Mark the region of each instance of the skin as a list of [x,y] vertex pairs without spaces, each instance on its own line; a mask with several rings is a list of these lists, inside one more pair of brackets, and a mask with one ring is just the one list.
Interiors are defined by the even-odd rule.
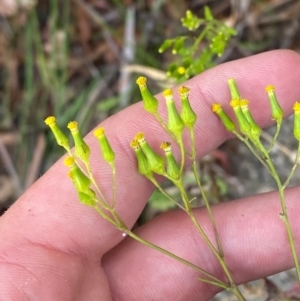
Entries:
[[[218,292],[218,288],[198,282],[196,272],[178,262],[123,236],[92,209],[79,203],[74,187],[67,176],[67,169],[60,160],[28,190],[20,198],[0,219],[0,282],[1,300],[45,300],[78,300],[82,301],[101,300],[135,301],[152,300],[207,300]],[[196,128],[197,151],[200,158],[231,137],[211,110],[211,103],[220,102],[228,113],[230,98],[226,80],[231,77],[236,79],[242,95],[250,100],[250,110],[261,127],[271,125],[269,105],[264,89],[269,84],[275,85],[278,98],[287,116],[291,114],[293,102],[300,99],[300,67],[300,56],[292,51],[278,50],[223,64],[199,75],[184,84],[191,88],[190,96],[191,104],[198,116]],[[226,261],[237,284],[269,275],[293,267],[293,262],[284,226],[278,215],[281,211],[277,192],[272,192],[214,206],[213,210],[226,256]],[[162,129],[143,109],[142,104],[138,103],[107,119],[102,124],[117,155],[116,161],[118,182],[117,201],[117,211],[129,227],[133,226],[154,187],[137,172],[134,152],[128,145],[138,131],[144,131],[149,143],[159,151],[160,142],[169,139]],[[163,214],[136,230],[140,236],[183,257],[225,280],[219,265],[210,251],[196,231],[185,213],[178,210]],[[109,166],[103,162],[99,153],[98,143],[90,133],[85,139],[93,151],[91,160],[95,176],[107,197],[111,195],[111,174]],[[296,246],[300,251],[300,224],[298,220],[300,207],[297,203],[300,190],[298,186],[287,190],[288,211],[294,234]],[[208,235],[213,238],[212,231],[205,209],[196,209],[196,215]],[[161,114],[165,117],[165,109],[161,108]]]

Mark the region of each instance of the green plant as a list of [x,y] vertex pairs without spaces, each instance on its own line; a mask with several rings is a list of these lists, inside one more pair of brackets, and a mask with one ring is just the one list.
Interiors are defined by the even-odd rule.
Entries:
[[[138,132],[130,144],[136,155],[138,172],[153,183],[159,192],[174,205],[182,209],[189,217],[191,221],[219,263],[227,278],[225,281],[184,259],[136,235],[126,224],[116,210],[117,196],[117,172],[115,164],[116,155],[106,136],[103,128],[99,128],[94,131],[94,135],[98,139],[103,159],[110,165],[112,174],[112,187],[111,198],[107,198],[103,193],[94,178],[90,164],[90,149],[81,136],[77,122],[70,122],[68,126],[74,139],[75,151],[71,150],[67,138],[59,128],[54,117],[48,117],[45,121],[50,127],[56,139],[57,143],[67,150],[69,155],[64,162],[69,170],[69,175],[78,193],[79,200],[84,204],[92,207],[106,220],[122,232],[124,236],[129,236],[139,242],[164,254],[182,263],[199,272],[199,280],[233,292],[239,300],[245,300],[239,290],[227,265],[213,214],[211,210],[209,201],[201,183],[200,176],[197,168],[194,126],[197,120],[197,116],[190,105],[188,96],[190,88],[182,86],[178,90],[182,104],[180,113],[176,108],[171,89],[166,89],[163,93],[166,101],[167,117],[166,122],[159,113],[159,102],[148,89],[146,77],[139,77],[137,81],[143,100],[145,110],[162,126],[169,135],[171,141],[163,141],[160,146],[166,157],[154,151],[147,141],[143,132]],[[274,87],[270,85],[266,89],[270,101],[272,116],[278,126],[272,142],[268,148],[263,145],[260,139],[261,130],[253,118],[249,109],[247,99],[242,99],[234,79],[229,79],[228,83],[231,94],[231,100],[230,104],[234,111],[238,126],[223,110],[220,104],[213,104],[212,111],[218,115],[226,129],[246,144],[258,160],[265,166],[276,182],[279,192],[282,211],[280,216],[285,225],[294,260],[299,281],[300,281],[300,270],[296,250],[285,201],[285,190],[296,169],[300,153],[300,143],[294,165],[286,181],[282,182],[279,177],[270,154],[279,133],[282,124],[283,112],[277,100]],[[227,44],[228,40],[235,32],[218,21],[214,20],[209,9],[205,7],[205,19],[199,19],[188,11],[186,17],[182,19],[182,24],[191,31],[198,29],[201,25],[206,26],[191,46],[186,44],[188,37],[182,36],[165,42],[160,49],[161,53],[173,45],[173,53],[181,55],[179,61],[170,66],[168,73],[179,80],[187,78],[208,68],[213,64],[213,56],[222,54]],[[203,198],[214,232],[215,243],[210,240],[194,214],[192,203],[183,184],[184,168],[187,158],[191,161],[194,177]],[[176,200],[166,191],[156,179],[156,174],[168,180],[178,189],[181,200]],[[295,115],[294,136],[300,141],[300,104],[296,102],[294,106]],[[203,49],[201,55],[197,54],[199,43],[204,40],[208,41],[209,45]],[[185,129],[189,133],[190,141],[190,148],[183,141],[182,136]],[[171,142],[180,149],[180,158],[176,159],[173,153]]]
[[[182,103],[182,111],[178,112],[173,99],[172,91],[168,89],[164,91],[168,115],[166,123],[158,113],[158,101],[149,91],[146,84],[146,78],[140,77],[137,81],[143,98],[145,110],[152,114],[156,119],[169,134],[171,140],[179,147],[181,155],[180,160],[176,160],[172,151],[171,142],[167,141],[162,142],[161,147],[165,154],[165,158],[153,150],[146,140],[144,133],[137,133],[131,143],[137,159],[137,166],[139,173],[151,181],[164,196],[186,212],[197,230],[219,262],[228,280],[227,284],[207,271],[179,257],[172,253],[153,244],[138,236],[128,228],[116,211],[117,174],[115,164],[115,154],[112,147],[108,141],[103,128],[99,128],[94,131],[94,135],[98,139],[104,160],[111,166],[113,176],[112,193],[111,199],[106,198],[94,179],[89,161],[90,151],[81,136],[76,122],[70,122],[68,126],[74,139],[75,151],[71,150],[66,137],[57,125],[54,117],[48,117],[45,121],[50,127],[53,132],[58,144],[66,149],[69,155],[64,161],[69,169],[69,175],[73,182],[81,202],[86,205],[93,207],[101,216],[121,231],[139,242],[179,261],[199,272],[199,280],[233,292],[240,300],[244,300],[236,285],[225,260],[214,218],[208,201],[202,187],[197,169],[194,127],[197,117],[190,105],[188,97],[189,89],[185,87],[180,87],[179,92]],[[188,195],[183,185],[184,166],[187,156],[191,159],[195,178],[204,199],[215,233],[216,245],[210,240],[196,218]],[[181,196],[182,202],[178,202],[167,193],[156,179],[154,175],[160,175],[172,182],[177,188]],[[189,131],[191,142],[191,148],[187,149],[183,142],[182,136],[184,128]]]
[[235,124],[223,110],[220,104],[213,104],[212,109],[220,118],[227,130],[231,132],[239,139],[245,143],[250,150],[268,171],[275,181],[279,192],[282,213],[281,211],[280,216],[285,225],[296,269],[298,280],[300,283],[300,267],[292,231],[288,216],[288,214],[285,197],[285,190],[289,183],[297,167],[300,154],[300,103],[296,102],[293,107],[294,111],[294,136],[299,142],[294,164],[289,175],[285,181],[281,181],[270,154],[281,128],[283,116],[284,113],[277,100],[275,92],[275,88],[272,84],[266,87],[266,91],[270,102],[272,119],[276,121],[277,126],[277,130],[269,147],[267,148],[263,145],[260,139],[261,130],[253,118],[248,105],[248,100],[242,99],[234,79],[228,79],[232,99],[230,105],[233,109],[237,120],[239,129],[238,130]]
[[[172,90],[168,89],[164,91],[168,114],[167,121],[163,120],[158,111],[159,102],[151,93],[147,87],[145,78],[141,77],[137,80],[142,96],[145,110],[155,118],[168,133],[172,141],[179,147],[181,154],[179,161],[174,157],[170,141],[162,142],[161,147],[165,154],[165,158],[153,150],[146,140],[144,133],[138,132],[130,144],[136,155],[138,172],[153,183],[162,194],[185,212],[218,261],[227,277],[227,283],[205,270],[138,236],[128,228],[116,211],[117,176],[115,162],[116,155],[106,136],[103,128],[99,128],[94,131],[94,135],[98,140],[103,158],[111,167],[113,178],[111,199],[106,198],[95,181],[89,161],[90,149],[81,136],[77,122],[70,122],[68,126],[74,139],[75,151],[71,150],[67,138],[57,125],[54,117],[50,116],[45,121],[50,127],[59,145],[66,149],[69,155],[64,162],[69,170],[69,175],[78,193],[79,200],[84,204],[92,207],[105,219],[122,232],[124,236],[127,235],[139,242],[164,254],[182,263],[199,272],[199,280],[233,292],[239,300],[245,300],[236,285],[230,271],[227,266],[213,215],[208,201],[202,187],[197,169],[194,128],[197,117],[190,105],[188,97],[189,89],[185,87],[180,87],[179,92],[182,103],[182,108],[179,114],[173,100]],[[288,177],[284,183],[280,180],[275,167],[269,154],[278,136],[282,122],[283,112],[277,100],[274,87],[270,85],[266,89],[270,101],[272,117],[277,122],[277,129],[273,141],[267,150],[260,140],[261,130],[253,118],[249,109],[247,99],[242,99],[234,79],[228,80],[232,100],[230,104],[234,111],[237,121],[237,125],[222,108],[220,104],[212,104],[212,111],[216,113],[228,131],[232,133],[246,144],[258,160],[265,166],[276,182],[278,187],[282,209],[280,216],[285,225],[299,280],[299,265],[285,201],[284,191],[295,171],[300,154],[300,103],[296,102],[294,106],[294,135],[299,142],[298,149],[294,164]],[[205,203],[215,234],[216,245],[210,240],[194,215],[193,209],[190,200],[182,182],[184,171],[184,163],[187,156],[191,160],[196,181],[204,199]],[[178,202],[165,191],[154,176],[159,175],[172,182],[177,188],[181,196],[182,202]],[[182,134],[184,129],[189,130],[191,145],[190,149],[183,143]]]
[[[166,39],[159,49],[160,54],[164,52],[168,49],[172,47],[172,54],[178,56],[178,59],[169,65],[167,72],[168,76],[175,78],[179,81],[186,79],[198,74],[211,67],[214,66],[214,60],[216,56],[222,56],[226,48],[231,37],[236,35],[236,31],[232,28],[225,25],[225,23],[214,18],[208,6],[204,6],[204,18],[199,18],[190,11],[186,11],[186,16],[181,19],[182,26],[188,29],[190,33],[187,35],[180,36],[170,39]],[[202,27],[202,30],[196,35],[193,34]]]
[[[94,179],[89,160],[90,150],[87,144],[83,140],[79,131],[77,122],[70,122],[68,126],[74,139],[75,147],[75,153],[71,150],[67,138],[59,128],[53,115],[44,120],[50,127],[59,145],[66,149],[69,155],[64,161],[69,170],[69,175],[73,182],[78,193],[79,200],[84,204],[92,207],[105,219],[121,231],[135,240],[168,256],[194,269],[199,272],[199,280],[233,292],[239,300],[245,300],[237,287],[225,260],[216,225],[208,200],[201,183],[196,160],[195,136],[194,129],[197,117],[190,105],[188,97],[189,88],[183,86],[178,89],[182,104],[181,113],[178,112],[173,99],[173,93],[171,89],[166,89],[163,93],[165,97],[168,115],[167,123],[161,117],[158,110],[159,102],[148,89],[146,77],[139,77],[137,81],[143,100],[145,110],[155,118],[170,136],[170,140],[180,148],[180,158],[178,162],[173,154],[171,142],[165,141],[161,143],[161,148],[165,154],[165,158],[154,152],[151,146],[147,143],[144,133],[137,133],[130,145],[136,153],[138,172],[152,182],[160,193],[173,204],[185,211],[197,230],[219,262],[227,278],[227,282],[222,281],[207,271],[138,236],[128,228],[116,211],[117,176],[115,162],[115,154],[107,139],[103,128],[99,128],[94,131],[94,135],[98,139],[104,160],[111,166],[113,178],[111,199],[106,198]],[[164,51],[173,44],[173,54],[178,53],[181,57],[179,61],[171,65],[168,73],[179,80],[201,72],[211,66],[215,55],[221,55],[226,47],[228,38],[236,32],[212,17],[210,10],[206,6],[205,11],[205,19],[199,19],[188,11],[181,24],[193,32],[201,26],[205,27],[192,45],[185,44],[189,38],[185,36],[166,41],[161,47],[160,52]],[[210,240],[194,215],[190,199],[183,185],[184,168],[187,157],[191,160],[194,177],[202,196],[214,230],[216,245]],[[159,175],[167,179],[177,188],[181,201],[176,200],[159,184],[154,175]],[[189,132],[191,145],[189,150],[183,141],[183,133],[185,129]],[[209,41],[209,46],[203,48],[199,56],[197,52],[200,42]]]

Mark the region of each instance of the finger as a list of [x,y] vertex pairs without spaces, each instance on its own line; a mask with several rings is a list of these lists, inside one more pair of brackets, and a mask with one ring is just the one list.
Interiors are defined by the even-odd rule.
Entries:
[[[214,206],[213,210],[225,255],[225,260],[237,284],[267,276],[290,268],[294,265],[284,224],[278,215],[281,211],[278,192],[272,192]],[[164,255],[127,237],[123,242],[104,256],[102,262],[108,278],[112,294],[115,300],[156,300],[201,301],[209,299],[218,292],[218,288],[202,283],[196,278],[201,275],[190,268]],[[161,215],[136,231],[141,237],[154,243],[195,264],[216,276],[222,280],[227,282],[220,265],[195,228],[187,215],[178,211]],[[300,231],[298,198],[300,187],[288,190],[286,194],[290,221],[292,225],[296,246],[300,251]],[[205,209],[196,209],[196,215],[198,220],[213,241],[214,235]]]
[[[17,243],[21,238],[41,244],[51,243],[53,248],[66,252],[73,252],[85,257],[97,258],[122,240],[122,234],[117,231],[108,223],[101,218],[90,208],[85,207],[77,201],[77,195],[71,182],[66,175],[67,171],[59,160],[34,186],[33,185],[5,215],[0,228],[0,236],[10,232],[10,244]],[[196,127],[197,149],[199,157],[216,147],[228,136],[218,119],[210,110],[211,103],[220,102],[226,106],[229,100],[229,92],[227,86],[227,80],[230,76],[235,78],[243,96],[253,101],[251,108],[255,117],[261,125],[265,126],[271,123],[267,97],[264,93],[264,87],[272,82],[277,88],[278,96],[285,111],[290,113],[293,102],[299,98],[299,91],[297,87],[300,77],[300,68],[294,68],[300,61],[299,55],[290,51],[274,51],[228,63],[212,69],[194,78],[185,84],[191,88],[191,102],[198,116],[198,121]],[[167,139],[167,135],[152,117],[144,111],[142,104],[138,103],[108,119],[102,124],[106,129],[107,134],[117,155],[117,211],[129,227],[133,225],[143,208],[153,189],[149,182],[138,174],[134,154],[128,145],[138,131],[144,131],[151,145],[158,150],[160,142]],[[101,160],[97,142],[92,135],[87,135],[87,141],[91,147],[93,155],[91,159],[94,173],[107,198],[111,197],[112,180],[110,167]],[[161,102],[161,113],[165,117],[165,108]]]

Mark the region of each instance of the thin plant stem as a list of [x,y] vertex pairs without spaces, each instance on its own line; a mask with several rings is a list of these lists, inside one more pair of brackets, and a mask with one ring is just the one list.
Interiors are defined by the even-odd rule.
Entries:
[[300,154],[300,142],[299,140],[297,152],[296,154],[295,161],[289,176],[288,177],[286,181],[283,185],[283,189],[285,189],[288,185],[298,165],[298,162]]
[[281,204],[282,209],[282,213],[280,215],[281,219],[283,220],[286,227],[287,232],[290,245],[295,265],[298,280],[300,283],[300,270],[298,258],[293,236],[292,231],[288,217],[288,216],[285,199],[284,191],[283,187],[280,182],[279,178],[276,173],[276,177],[274,177],[277,183],[279,191]]
[[178,142],[176,138],[173,133],[169,130],[166,124],[163,120],[158,113],[154,114],[153,114],[156,119],[161,125],[164,129],[177,144]]
[[180,208],[184,211],[186,211],[186,209],[173,198],[161,187],[154,177],[150,178],[149,179],[161,193],[165,196],[170,200],[173,202]]
[[198,172],[196,162],[196,156],[195,139],[194,130],[192,127],[190,130],[191,145],[192,151],[192,167],[194,175],[195,178],[199,189],[203,198],[205,205],[206,208],[208,212],[210,220],[212,224],[218,249],[219,253],[221,257],[224,257],[224,253],[222,248],[221,243],[217,229],[215,220],[213,214],[211,210],[210,205],[205,192],[202,186]]
[[230,281],[230,285],[227,284],[211,274],[203,269],[184,259],[167,250],[160,247],[140,237],[127,228],[126,224],[123,221],[114,210],[110,211],[116,221],[113,220],[98,207],[94,206],[95,210],[105,219],[129,236],[142,244],[151,248],[176,260],[177,261],[182,263],[200,273],[208,277],[210,279],[206,279],[201,277],[198,278],[199,280],[219,287],[223,289],[230,290],[237,296],[240,301],[246,301],[242,295],[234,283]]
[[274,146],[275,143],[278,137],[281,127],[282,123],[282,119],[278,121],[277,122],[277,127],[276,132],[270,145],[267,151],[268,151],[268,153],[271,151]]
[[118,228],[119,226],[116,222],[116,221],[111,218],[105,213],[104,213],[102,209],[97,206],[96,205],[92,207],[102,216],[100,217],[102,217],[106,220],[113,225]]
[[[163,128],[169,135],[172,139],[180,148],[181,154],[182,154],[186,153],[190,158],[191,156],[191,155],[184,147],[184,145],[181,146],[180,143],[173,133],[169,130],[166,124],[162,119],[158,113],[157,114],[153,114],[156,119],[161,125]],[[182,148],[183,146],[183,150]],[[184,164],[183,165],[184,167]]]
[[194,54],[199,47],[200,42],[202,41],[205,36],[207,32],[208,31],[207,26],[206,26],[201,33],[197,38],[194,43],[194,44],[192,48],[192,52],[193,56]]
[[[198,231],[217,259],[222,267],[230,282],[230,286],[232,287],[236,287],[236,285],[230,272],[224,260],[223,255],[223,251],[220,255],[219,253],[219,249],[217,250],[211,242],[202,228],[195,217],[189,201],[188,197],[182,184],[182,177],[181,177],[177,180],[173,179],[169,179],[178,187],[182,196],[183,201],[185,205],[186,210],[185,210],[196,227]],[[195,151],[194,149],[194,153],[195,155]]]
[[274,174],[274,178],[277,184],[279,192],[282,211],[282,212],[280,216],[282,220],[283,220],[286,227],[287,232],[290,245],[295,265],[298,280],[300,283],[300,270],[299,261],[297,255],[297,253],[293,236],[292,231],[289,220],[288,215],[285,198],[284,191],[284,189],[278,176],[275,169],[274,168],[275,173]]
[[235,287],[236,285],[232,276],[223,257],[221,256],[208,237],[200,225],[198,221],[194,215],[192,208],[191,208],[189,200],[187,195],[182,185],[180,183],[177,187],[179,188],[185,205],[189,216],[192,221],[196,227],[198,231],[204,240],[215,256],[219,262],[230,282],[231,286],[231,287]]
[[210,205],[205,192],[203,188],[198,174],[197,171],[196,161],[193,161],[192,166],[193,172],[199,189],[203,198],[205,205],[206,208],[209,215],[210,220],[212,224],[214,232],[217,245],[220,256],[224,258],[224,253],[223,248],[222,248],[220,239],[216,225],[216,224]]
[[233,294],[237,297],[239,301],[246,301],[246,300],[242,294],[239,289],[236,285],[235,285],[230,288],[230,289]]
[[[69,149],[70,150],[67,150],[70,156],[74,157],[75,161],[77,165],[86,176],[88,177],[102,200],[98,199],[100,198],[95,198],[95,201],[101,205],[101,206],[107,210],[108,210],[112,209],[110,208],[108,203],[104,196],[95,179],[91,170],[91,168],[89,162],[84,162],[79,158]],[[84,163],[84,168],[81,163],[81,162]]]
[[[235,286],[235,284],[230,272],[224,260],[224,258],[223,254],[219,254],[219,250],[217,250],[211,242],[202,228],[195,217],[192,209],[187,195],[180,180],[169,179],[178,187],[182,196],[183,202],[184,200],[185,207],[184,211],[186,211],[200,234],[203,238],[206,243],[212,251],[217,258],[221,265],[229,280],[231,284],[231,286]],[[169,198],[171,197],[163,191],[161,192]],[[171,198],[171,200],[175,202],[178,205],[176,201]],[[155,185],[156,186],[155,182],[153,182]]]
[[193,211],[189,211],[189,215],[192,221],[207,244],[219,262],[228,279],[230,283],[230,290],[237,296],[239,300],[245,300],[245,299],[241,293],[236,285],[229,269],[223,257],[220,256],[218,252],[212,244],[202,228],[195,217]]
[[[216,283],[213,281],[207,281],[207,279],[199,277],[198,279],[203,282],[206,283],[212,284],[216,286],[220,286],[221,288],[221,284],[220,283]],[[228,290],[228,285],[224,285],[223,288],[224,290]]]
[[[282,212],[280,215],[281,218],[284,222],[288,236],[289,242],[291,249],[295,265],[298,280],[300,283],[300,268],[297,253],[293,236],[291,226],[289,221],[284,192],[285,187],[283,186],[268,152],[267,153],[266,149],[264,154],[267,158],[267,162],[271,171],[271,173],[277,185],[280,197],[280,201],[282,210]],[[264,150],[263,145],[258,145],[260,146],[262,150]],[[299,149],[298,147],[298,151],[299,153]]]
[[[164,249],[140,237],[135,234],[132,231],[128,230],[125,233],[129,235],[132,238],[141,243],[174,259],[182,263],[200,273],[203,274],[213,280],[213,284],[223,288],[229,289],[229,285],[225,283],[220,280],[211,274],[195,265],[188,261]],[[206,282],[210,283],[212,284],[208,279]]]
[[234,131],[233,133],[235,134],[237,138],[246,144],[246,145],[250,150],[253,154],[261,163],[269,172],[270,174],[271,172],[269,167],[266,163],[262,158],[256,151],[253,146],[252,147],[250,140],[249,142],[248,138],[245,138],[238,133],[239,132]]
[[102,192],[93,176],[89,162],[84,162],[88,176],[90,179],[93,185],[97,191],[97,192],[100,196],[104,203],[105,202],[108,206],[108,203],[105,197]]
[[181,158],[181,162],[179,176],[180,178],[182,175],[185,162],[185,150],[182,138],[182,134],[181,133],[179,140],[178,138],[178,143],[180,148]]
[[113,212],[113,213],[118,221],[120,221],[119,229],[132,238],[141,243],[166,255],[190,267],[200,273],[205,275],[213,280],[213,282],[209,282],[211,281],[206,279],[206,282],[219,286],[222,288],[229,289],[230,287],[224,282],[223,282],[208,272],[203,269],[180,257],[144,239],[140,237],[127,228],[126,224],[123,221],[119,215],[114,211]]

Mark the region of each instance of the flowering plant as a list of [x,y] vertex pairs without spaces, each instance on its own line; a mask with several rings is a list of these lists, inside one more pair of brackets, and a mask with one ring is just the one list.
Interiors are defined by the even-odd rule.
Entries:
[[[68,154],[64,162],[69,170],[69,176],[73,182],[80,201],[85,205],[93,207],[102,217],[122,232],[123,236],[129,236],[139,242],[164,254],[190,267],[199,273],[199,280],[233,292],[240,301],[245,299],[239,290],[227,265],[215,220],[207,197],[202,187],[196,163],[195,128],[197,117],[189,102],[189,87],[182,86],[178,90],[181,101],[181,112],[177,110],[171,89],[166,89],[163,93],[166,101],[167,115],[167,122],[159,115],[159,100],[148,90],[146,77],[139,77],[137,81],[143,100],[145,110],[157,120],[169,135],[171,141],[163,141],[160,146],[165,154],[165,158],[154,150],[148,143],[143,132],[137,133],[130,144],[136,155],[138,172],[152,182],[163,195],[172,201],[188,215],[200,235],[218,261],[228,280],[224,281],[206,270],[148,241],[134,233],[126,224],[116,210],[117,196],[117,172],[115,162],[116,156],[103,128],[98,128],[94,131],[94,135],[99,142],[100,149],[104,160],[110,165],[113,177],[111,198],[106,197],[95,180],[90,163],[90,150],[81,135],[76,121],[72,121],[68,125],[74,140],[75,147],[74,152],[70,147],[67,138],[57,125],[54,116],[48,117],[45,121],[52,131],[58,144],[65,148]],[[232,133],[246,144],[258,160],[265,166],[276,182],[278,187],[282,210],[280,217],[284,221],[299,280],[300,271],[296,249],[286,207],[284,191],[288,184],[296,168],[300,152],[299,145],[293,168],[285,183],[280,180],[269,154],[277,138],[282,124],[283,112],[277,100],[274,87],[270,85],[266,89],[270,102],[272,118],[277,122],[277,130],[272,143],[267,150],[260,140],[261,129],[255,121],[251,113],[248,100],[242,99],[234,79],[228,79],[231,100],[230,104],[236,116],[237,125],[222,108],[220,104],[216,103],[212,105],[212,111],[217,114],[226,129]],[[191,161],[195,178],[205,203],[214,232],[214,241],[210,239],[195,216],[191,202],[182,182],[185,163],[187,159]],[[174,199],[164,190],[157,179],[156,175],[162,176],[172,182],[180,192],[181,203]],[[294,106],[295,115],[294,132],[295,137],[300,141],[300,105],[297,101]],[[191,145],[187,146],[183,139],[184,130],[188,131]],[[172,143],[179,149],[180,159],[175,155],[172,149]]]

